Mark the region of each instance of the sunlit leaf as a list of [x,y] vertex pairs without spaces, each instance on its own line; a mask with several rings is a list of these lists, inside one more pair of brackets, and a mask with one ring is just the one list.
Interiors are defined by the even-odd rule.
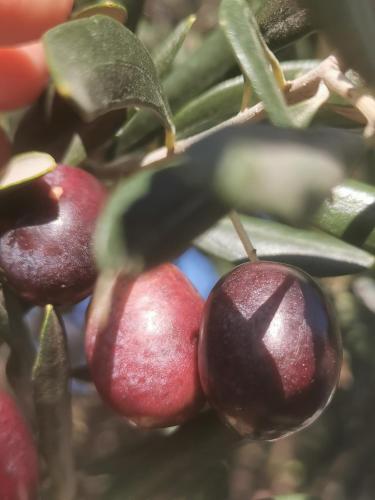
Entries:
[[375,188],[367,184],[353,180],[347,180],[346,182],[337,186],[333,189],[331,197],[326,200],[319,211],[314,218],[314,224],[321,229],[341,239],[375,254]]
[[154,62],[160,79],[163,78],[167,75],[171,68],[176,56],[184,42],[193,25],[196,20],[196,16],[192,15],[182,21],[177,26],[161,45],[155,50],[154,57]]
[[38,355],[33,370],[33,390],[39,433],[39,441],[52,482],[52,488],[56,497],[72,500],[75,494],[75,482],[72,447],[72,421],[70,395],[68,385],[69,365],[64,327],[52,306],[45,306],[44,317],[40,335],[40,345]]
[[[241,221],[257,252],[258,257],[262,259],[282,262],[300,267],[314,276],[331,276],[355,273],[371,268],[375,263],[375,258],[368,253],[321,232],[303,229],[298,229],[269,220],[253,217],[241,216]],[[195,242],[198,247],[209,254],[234,263],[239,263],[247,260],[247,256],[229,218],[225,218],[208,231],[199,237]]]
[[53,80],[58,92],[64,97],[72,100],[84,118],[91,120],[112,110],[133,106],[147,107],[153,110],[159,117],[167,128],[173,128],[169,106],[162,90],[152,58],[138,38],[129,30],[116,21],[106,16],[94,16],[89,18],[62,24],[47,32],[43,38],[47,59]]
[[12,188],[21,184],[29,182],[50,172],[56,167],[56,162],[51,156],[45,153],[35,152],[31,152],[14,156],[1,171],[0,176],[0,191]]
[[234,52],[236,58],[241,67],[243,72],[249,80],[251,85],[259,97],[263,102],[271,121],[275,124],[281,126],[293,126],[293,120],[280,88],[278,86],[270,66],[257,22],[253,13],[246,0],[223,0],[221,4],[220,13],[220,23],[229,42]]

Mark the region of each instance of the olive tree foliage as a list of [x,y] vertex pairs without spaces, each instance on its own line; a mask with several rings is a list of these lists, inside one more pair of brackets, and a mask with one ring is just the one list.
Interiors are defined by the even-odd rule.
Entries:
[[[52,85],[40,99],[22,113],[1,117],[12,138],[14,156],[0,176],[0,198],[21,184],[25,184],[45,174],[62,162],[85,168],[107,184],[110,195],[94,236],[95,259],[102,277],[124,272],[135,275],[175,257],[193,244],[226,269],[248,258],[228,215],[235,209],[260,258],[295,265],[319,278],[374,272],[375,259],[375,199],[373,150],[375,135],[374,59],[375,9],[373,0],[221,0],[218,26],[203,37],[195,51],[180,51],[196,20],[194,15],[182,20],[160,45],[150,51],[136,34],[144,2],[130,0],[109,2],[86,0],[76,2],[71,20],[44,33],[43,40]],[[71,399],[67,389],[70,372],[64,329],[58,309],[46,305],[38,351],[30,344],[23,320],[28,307],[2,281],[0,300],[0,332],[2,341],[10,345],[7,378],[22,401],[23,409],[39,429],[41,444],[52,480],[65,498],[74,497],[71,414]],[[324,59],[305,59],[298,55],[302,43],[316,43],[317,39],[325,41],[326,53]],[[215,453],[204,449],[204,440],[213,434],[202,425],[197,452],[212,458]],[[175,439],[183,445],[189,441],[189,430]],[[221,436],[217,445],[220,450],[226,447],[228,438]],[[292,54],[292,60],[278,61],[278,54]]]

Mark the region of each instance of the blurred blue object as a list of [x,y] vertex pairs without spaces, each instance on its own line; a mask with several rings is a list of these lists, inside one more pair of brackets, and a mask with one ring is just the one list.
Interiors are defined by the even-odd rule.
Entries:
[[180,256],[174,262],[193,284],[200,294],[206,299],[211,290],[218,280],[219,276],[214,266],[210,260],[198,250],[192,247],[187,250]]

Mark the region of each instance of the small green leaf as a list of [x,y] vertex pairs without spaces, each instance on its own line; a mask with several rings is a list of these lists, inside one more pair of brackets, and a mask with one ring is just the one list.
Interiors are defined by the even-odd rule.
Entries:
[[347,242],[360,247],[374,254],[375,254],[375,187],[369,185],[355,180],[348,180],[333,189],[331,197],[324,202],[321,208],[314,218],[313,223],[319,228]]
[[152,58],[140,41],[132,32],[116,21],[106,16],[94,16],[87,19],[83,19],[59,25],[45,34],[43,38],[47,59],[53,80],[58,92],[64,97],[72,100],[84,118],[89,121],[112,110],[120,109],[130,106],[137,106],[150,108],[158,115],[166,128],[174,129],[168,103],[163,93]]
[[14,156],[1,171],[0,176],[0,191],[12,188],[24,183],[30,182],[52,171],[56,166],[55,160],[49,155],[45,153],[35,152],[31,152]]
[[282,93],[276,82],[275,78],[270,67],[270,64],[266,54],[264,41],[262,40],[260,31],[254,15],[246,0],[223,0],[221,4],[220,13],[220,23],[237,59],[244,73],[249,80],[256,93],[263,102],[266,110],[271,120],[275,125],[282,126],[293,126],[293,120]]
[[[242,223],[253,244],[257,251],[258,257],[265,260],[272,260],[297,266],[309,273],[319,277],[341,275],[355,273],[371,268],[375,263],[375,258],[368,253],[321,232],[310,230],[298,229],[272,221],[253,217],[241,216]],[[229,218],[225,218],[197,239],[195,243],[199,248],[212,255],[234,263],[238,263],[247,260],[247,256]]]
[[[215,29],[205,40],[196,52],[184,62],[177,65],[175,67],[163,82],[163,87],[171,107],[174,112],[191,99],[195,97],[215,83],[221,80],[234,64],[233,54],[222,32]],[[117,137],[118,144],[117,153],[121,154],[135,146],[145,137],[158,129],[158,123],[150,117],[148,113],[141,111],[118,132]]]
[[164,78],[169,72],[172,66],[176,56],[196,20],[196,15],[191,15],[182,21],[163,42],[154,52],[154,61],[159,77],[160,78]]
[[70,394],[68,386],[69,376],[69,365],[65,333],[63,325],[52,306],[46,306],[40,337],[40,345],[38,355],[33,370],[33,391],[39,431],[40,446],[44,456],[51,479],[53,491],[57,498],[63,498],[67,500],[72,500],[75,496],[75,479],[72,446],[72,422]]
[[72,16],[73,19],[78,19],[95,15],[100,14],[109,16],[121,23],[125,22],[127,18],[127,11],[123,4],[117,1],[107,0],[75,0],[75,7]]
[[[200,47],[186,60],[176,66],[162,84],[174,114],[185,104],[225,78],[227,74],[235,68],[236,62],[231,48],[221,29],[217,28],[207,36]],[[306,9],[302,9],[296,6],[293,0],[293,5],[289,7],[290,0],[268,0],[262,2],[262,7],[257,13],[260,29],[266,42],[272,51],[280,49],[311,31],[310,19],[306,15]],[[148,113],[140,112],[132,123],[126,124],[117,136],[118,144],[118,154],[128,151],[140,143],[144,138],[158,130],[159,125],[156,120],[150,120]]]

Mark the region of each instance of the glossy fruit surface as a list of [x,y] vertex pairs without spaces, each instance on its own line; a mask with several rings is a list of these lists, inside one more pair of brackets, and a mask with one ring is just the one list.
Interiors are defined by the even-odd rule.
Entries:
[[0,496],[1,500],[37,500],[38,476],[38,458],[35,446],[30,432],[13,399],[6,393],[0,389]]
[[47,85],[48,81],[48,71],[45,59],[43,47],[40,41],[15,47],[0,47],[0,111],[8,111],[29,105],[40,95]]
[[40,38],[44,32],[56,25],[65,21],[68,17],[71,11],[73,4],[73,0],[31,0],[0,0],[0,46],[12,45],[34,41]]
[[199,369],[203,388],[212,406],[216,408],[223,419],[244,436],[255,439],[275,439],[302,428],[316,419],[330,400],[338,380],[342,357],[340,337],[333,314],[320,288],[307,274],[293,267],[270,262],[244,263],[222,278],[212,291],[206,303],[201,330],[199,348]]
[[105,201],[106,193],[102,185],[95,177],[79,168],[59,165],[55,170],[32,182],[11,190],[0,198],[0,264],[11,287],[24,299],[36,304],[66,304],[78,302],[91,292],[96,278],[96,270],[91,246],[93,233],[98,216]]
[[108,320],[101,325],[101,304],[94,302],[90,309],[86,333],[86,351],[91,373],[99,393],[112,407],[130,422],[141,427],[165,427],[179,424],[195,414],[202,407],[203,397],[199,380],[197,362],[197,345],[203,302],[198,293],[180,271],[173,264],[164,264],[147,272],[132,280],[121,278],[115,284]]

